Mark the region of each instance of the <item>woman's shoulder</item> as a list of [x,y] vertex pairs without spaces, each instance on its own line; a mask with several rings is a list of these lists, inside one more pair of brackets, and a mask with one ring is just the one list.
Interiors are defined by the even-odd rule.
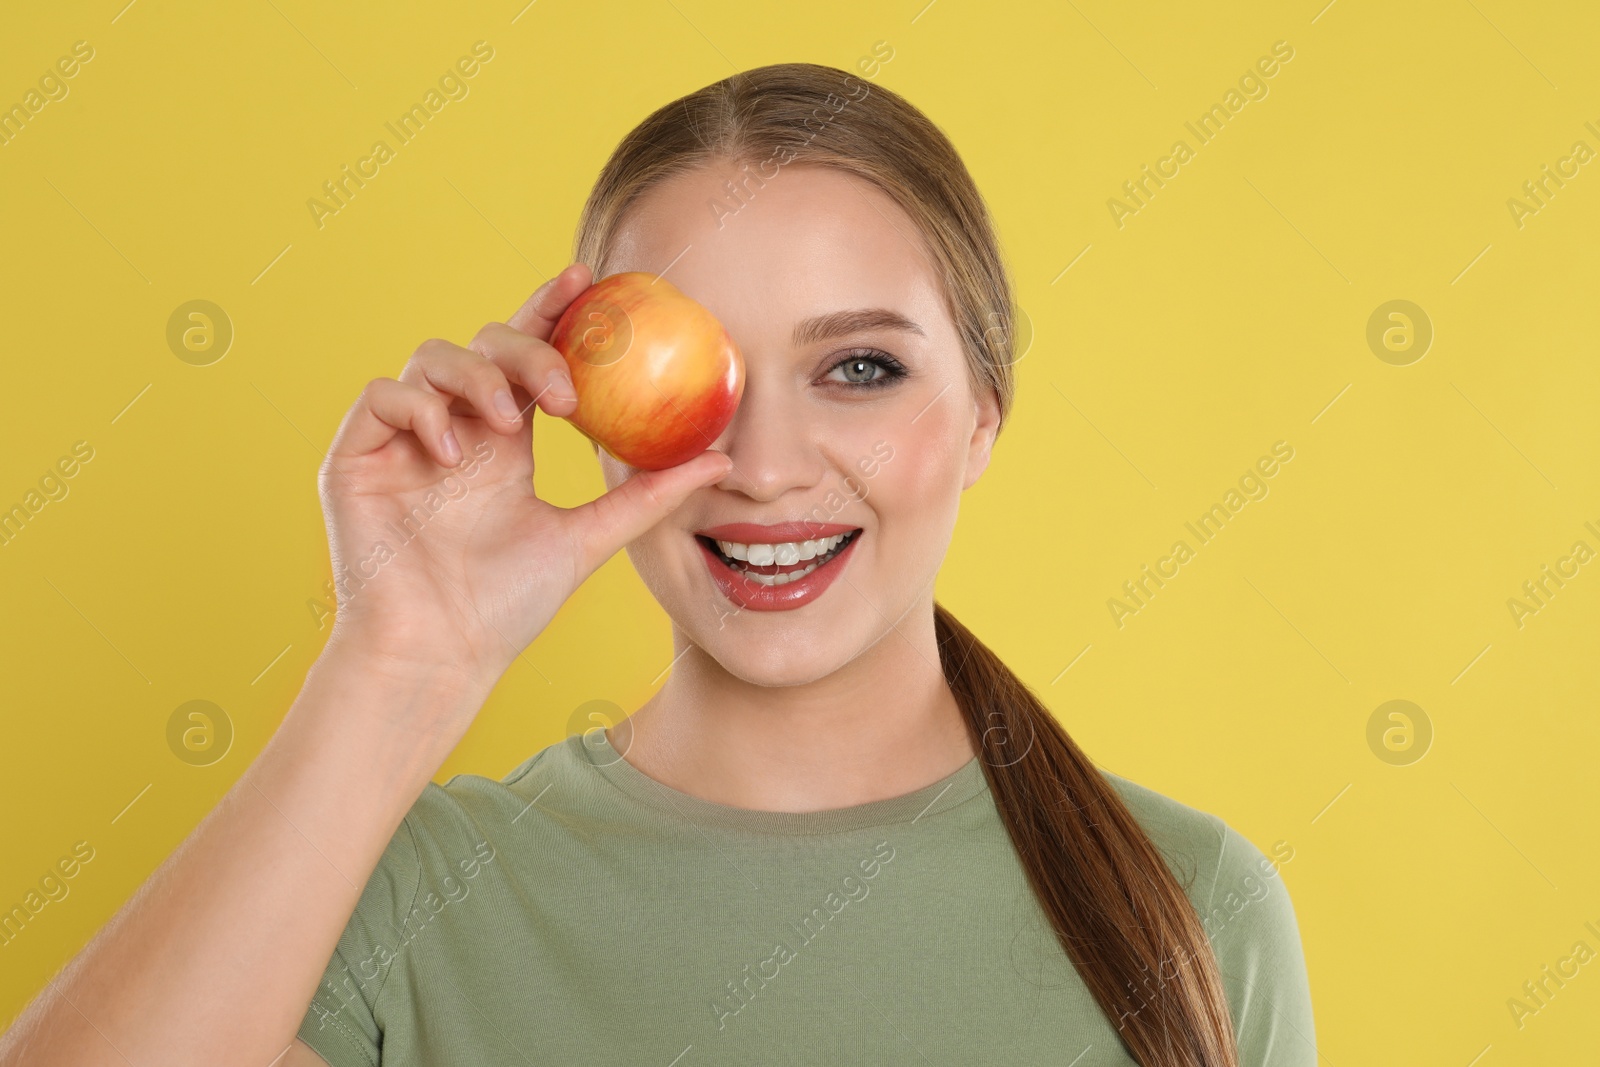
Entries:
[[570,739],[553,743],[529,756],[501,778],[466,772],[452,775],[442,783],[428,782],[405,816],[404,826],[420,848],[432,845],[476,847],[480,842],[497,839],[510,832],[525,830],[536,820],[543,795],[573,772]]
[[1294,848],[1283,839],[1270,844],[1271,855],[1221,817],[1178,800],[1118,774],[1101,768],[1100,773],[1108,781],[1182,882],[1203,917],[1228,892],[1242,889],[1248,892],[1256,880],[1275,877],[1280,866],[1293,858]]
[[[550,784],[552,770],[559,776],[564,756],[560,741],[526,759],[501,780],[470,773],[455,774],[442,783],[428,781],[392,833],[359,898],[351,921],[377,931],[402,925],[432,893],[441,897],[465,892],[485,869],[497,869],[504,861],[502,849],[527,837],[541,820],[535,810],[541,788]],[[529,773],[540,768],[540,777]]]
[[1217,957],[1244,1062],[1295,1065],[1316,1063],[1315,1034],[1307,969],[1296,913],[1281,868],[1295,857],[1292,843],[1276,839],[1266,852],[1222,818],[1101,769],[1186,888]]
[[1225,855],[1229,828],[1219,816],[1187,804],[1124,776],[1099,767],[1101,774],[1155,845],[1198,909],[1203,911]]

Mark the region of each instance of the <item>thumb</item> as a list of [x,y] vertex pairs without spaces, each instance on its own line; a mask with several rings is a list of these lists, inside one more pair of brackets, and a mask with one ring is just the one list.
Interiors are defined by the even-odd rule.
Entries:
[[599,498],[569,510],[575,526],[575,538],[582,556],[582,579],[586,577],[627,544],[647,531],[683,502],[695,490],[720,480],[732,469],[733,463],[725,453],[709,449],[682,464],[662,470],[641,470]]
[[506,320],[507,324],[542,341],[548,341],[556,323],[569,304],[587,289],[593,281],[591,269],[581,262],[569,266],[542,285],[514,312]]

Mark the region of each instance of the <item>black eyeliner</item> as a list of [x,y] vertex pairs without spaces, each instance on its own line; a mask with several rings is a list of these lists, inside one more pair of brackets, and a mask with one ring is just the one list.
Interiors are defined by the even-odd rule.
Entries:
[[901,362],[886,352],[868,346],[851,350],[829,368],[828,373],[850,362],[861,360],[878,364],[887,374],[866,382],[847,382],[839,383],[854,389],[874,389],[890,385],[900,379],[907,377],[909,372]]

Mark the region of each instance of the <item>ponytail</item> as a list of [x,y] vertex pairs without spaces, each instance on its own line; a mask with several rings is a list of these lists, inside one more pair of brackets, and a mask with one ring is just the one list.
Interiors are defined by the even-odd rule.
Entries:
[[998,810],[1036,897],[1067,954],[1132,1055],[1144,1067],[1237,1067],[1237,1046],[1215,955],[1194,908],[1165,861],[1114,790],[1031,690],[987,647],[940,604],[935,603],[935,622],[943,673],[966,717]]

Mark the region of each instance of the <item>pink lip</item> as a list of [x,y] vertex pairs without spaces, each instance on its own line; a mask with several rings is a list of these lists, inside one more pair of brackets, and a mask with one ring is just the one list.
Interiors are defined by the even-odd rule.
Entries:
[[[717,553],[697,536],[695,540],[707,565],[711,578],[725,596],[739,607],[757,611],[776,611],[796,609],[817,599],[842,572],[862,535],[857,535],[826,563],[802,578],[775,586],[767,586],[745,578],[725,564]],[[739,523],[714,527],[700,533],[707,537],[744,543],[773,543],[813,539],[849,532],[860,528],[841,524],[789,523],[772,526]]]

